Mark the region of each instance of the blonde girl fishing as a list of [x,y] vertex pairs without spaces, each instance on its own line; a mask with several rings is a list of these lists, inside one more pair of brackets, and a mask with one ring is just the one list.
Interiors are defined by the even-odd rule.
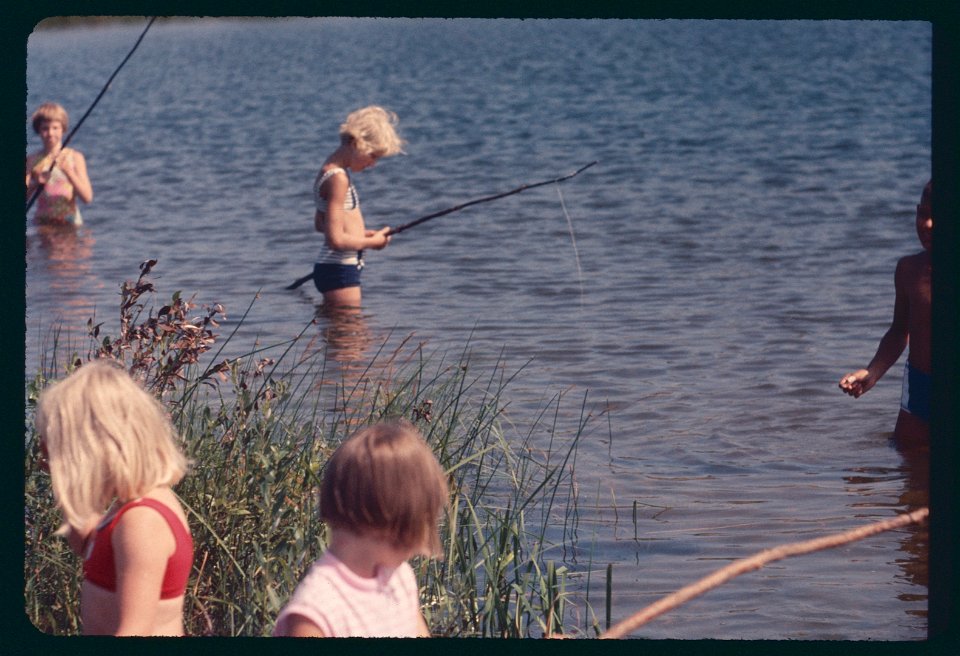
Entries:
[[316,208],[314,222],[315,229],[324,235],[324,246],[315,264],[312,278],[316,287],[323,295],[325,307],[344,306],[359,307],[361,303],[361,287],[360,276],[363,265],[363,251],[367,249],[381,250],[390,242],[389,227],[373,230],[367,228],[360,208],[359,198],[351,175],[373,167],[380,159],[401,153],[403,144],[394,127],[398,121],[396,114],[378,106],[369,106],[350,113],[340,128],[340,145],[324,162],[315,180],[313,189]]

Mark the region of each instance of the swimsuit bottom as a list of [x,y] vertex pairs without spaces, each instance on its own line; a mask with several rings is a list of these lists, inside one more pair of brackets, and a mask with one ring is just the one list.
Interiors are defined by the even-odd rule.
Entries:
[[362,260],[355,264],[323,263],[315,263],[313,273],[313,280],[317,290],[323,293],[338,289],[361,286],[360,275],[363,266]]
[[904,370],[901,401],[901,409],[929,423],[931,414],[931,400],[932,392],[931,375],[912,367],[907,363]]

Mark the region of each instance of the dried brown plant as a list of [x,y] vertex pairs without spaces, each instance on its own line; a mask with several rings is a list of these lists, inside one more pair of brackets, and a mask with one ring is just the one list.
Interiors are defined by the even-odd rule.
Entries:
[[[218,317],[224,319],[225,313],[222,305],[201,306],[202,315],[192,316],[197,306],[192,299],[184,300],[178,291],[173,294],[170,302],[155,311],[147,308],[147,298],[156,292],[153,284],[146,279],[158,261],[151,259],[141,263],[139,276],[135,282],[125,281],[121,286],[120,319],[119,335],[114,338],[107,336],[100,338],[102,323],[94,324],[92,318],[88,323],[88,332],[98,346],[93,357],[110,357],[123,363],[133,375],[141,380],[147,388],[160,395],[187,380],[185,371],[189,366],[197,364],[201,355],[210,350],[217,337],[213,330],[219,327]],[[224,362],[209,369],[205,375],[221,374],[229,366]]]

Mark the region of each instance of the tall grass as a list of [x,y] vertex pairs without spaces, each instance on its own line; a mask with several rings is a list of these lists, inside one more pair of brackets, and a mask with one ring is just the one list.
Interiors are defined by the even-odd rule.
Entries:
[[[415,560],[423,611],[434,636],[516,637],[583,633],[582,622],[572,620],[569,564],[553,555],[576,533],[576,499],[572,468],[587,413],[561,446],[554,445],[562,396],[552,398],[524,435],[505,415],[507,386],[520,371],[508,373],[502,363],[474,372],[468,345],[452,360],[403,341],[393,352],[381,347],[364,371],[331,382],[332,368],[322,352],[305,348],[303,335],[269,348],[252,347],[242,358],[218,359],[225,343],[215,333],[219,305],[191,317],[196,308],[177,293],[156,312],[149,302],[155,291],[146,278],[154,262],[146,262],[136,283],[123,283],[120,336],[101,338],[102,324],[89,324],[91,340],[85,356],[63,351],[56,332],[43,350],[41,371],[28,383],[25,473],[25,600],[28,617],[43,631],[62,635],[79,633],[79,561],[53,533],[59,523],[47,476],[36,468],[37,441],[30,418],[39,390],[86,359],[108,354],[119,359],[167,404],[193,468],[176,489],[187,511],[195,541],[195,561],[187,592],[187,632],[192,635],[267,636],[280,609],[327,542],[326,528],[317,518],[317,490],[326,460],[340,442],[359,427],[392,416],[405,416],[419,427],[450,477],[451,511],[440,523],[445,558]],[[590,617],[595,631],[599,626],[590,607],[575,612]],[[551,435],[545,449],[535,447],[541,434]]]

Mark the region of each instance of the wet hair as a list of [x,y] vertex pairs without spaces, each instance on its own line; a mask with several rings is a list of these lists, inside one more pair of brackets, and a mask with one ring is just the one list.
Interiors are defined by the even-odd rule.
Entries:
[[340,128],[340,138],[342,144],[351,145],[363,154],[379,157],[385,157],[403,153],[402,147],[406,143],[397,134],[394,126],[399,122],[396,114],[378,106],[369,106],[350,113]]
[[441,547],[437,524],[441,511],[448,506],[448,489],[445,475],[436,458],[418,430],[407,420],[397,420],[378,424],[359,430],[339,446],[326,464],[320,491],[320,516],[330,527],[347,529],[361,535],[375,535],[405,549],[423,549],[426,555],[440,555]]
[[33,114],[31,118],[33,129],[35,133],[39,134],[42,123],[49,121],[56,121],[61,124],[65,133],[69,127],[69,118],[67,112],[59,103],[48,102],[39,106]]
[[119,364],[106,358],[85,363],[67,377],[44,390],[38,402],[35,426],[46,451],[54,496],[68,526],[80,531],[102,513],[113,499],[128,500],[138,498],[158,486],[175,484],[183,478],[188,464],[178,445],[174,429],[164,408],[158,400],[137,384]]

